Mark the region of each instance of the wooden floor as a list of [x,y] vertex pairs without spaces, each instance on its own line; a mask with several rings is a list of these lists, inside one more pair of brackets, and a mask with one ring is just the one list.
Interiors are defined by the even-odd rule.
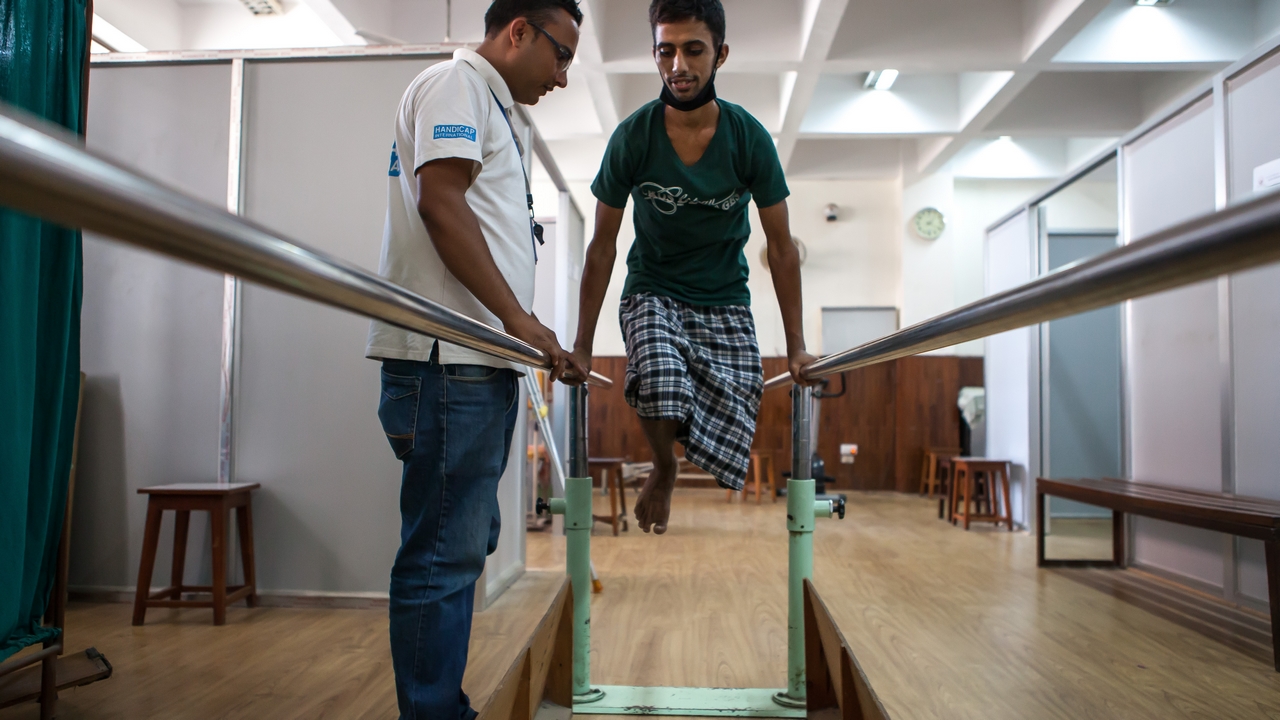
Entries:
[[[820,520],[815,537],[815,583],[893,720],[1077,718],[1280,718],[1280,679],[1255,633],[1266,618],[1253,617],[1253,633],[1208,633],[1149,599],[1145,607],[1111,580],[1123,578],[1125,588],[1161,583],[1136,571],[1040,570],[1035,567],[1035,537],[976,525],[969,533],[936,519],[936,503],[916,496],[877,493],[852,495],[846,520]],[[593,603],[593,681],[604,684],[782,687],[785,673],[785,505],[725,504],[723,491],[681,491],[667,535],[657,537],[637,532],[593,538],[593,556],[606,587]],[[1059,522],[1046,550],[1050,557],[1110,557],[1109,523]],[[530,536],[530,563],[552,568],[563,561],[563,540],[547,536]],[[1230,619],[1254,614],[1220,606],[1218,627],[1231,628]],[[1224,643],[1226,635],[1252,643]]]
[[[229,608],[227,626],[213,627],[209,610],[149,610],[145,627],[131,627],[131,605],[72,603],[68,613],[68,643],[76,649],[95,645],[115,668],[111,679],[60,694],[60,720],[163,718],[201,720],[209,718],[396,718],[398,714],[391,664],[386,609],[339,609]],[[482,706],[529,637],[559,586],[562,572],[528,572],[487,610],[476,615],[464,689]],[[0,711],[0,720],[33,720],[39,717],[38,707],[32,704]]]
[[[892,718],[1280,718],[1280,682],[1259,642],[1265,621],[1216,606],[1211,600],[1151,589],[1152,580],[1134,572],[1036,570],[1034,537],[977,526],[967,533],[936,519],[936,504],[912,495],[852,495],[846,520],[821,520],[816,537],[815,582]],[[211,627],[207,610],[150,611],[145,628],[130,627],[128,605],[72,604],[68,631],[71,647],[97,646],[115,666],[114,678],[62,694],[60,718],[392,718],[396,716],[384,610],[232,609],[227,627]],[[602,684],[782,687],[785,679],[785,505],[726,504],[721,490],[679,490],[670,530],[661,538],[633,530],[613,539],[601,524],[592,551],[606,590],[593,599],[593,680]],[[548,603],[563,560],[563,540],[546,534],[529,535],[529,565],[549,573],[531,572],[476,620],[466,689],[481,705]],[[1110,542],[1095,527],[1057,525],[1049,553],[1107,553]],[[37,718],[35,705],[0,711],[0,720]],[[1172,611],[1163,598],[1180,598]]]

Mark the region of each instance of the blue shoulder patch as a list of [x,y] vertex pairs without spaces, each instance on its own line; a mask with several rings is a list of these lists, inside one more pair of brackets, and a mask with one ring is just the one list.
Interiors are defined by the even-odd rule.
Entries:
[[475,142],[477,137],[477,133],[476,128],[467,125],[457,124],[451,124],[447,125],[435,125],[433,135],[435,139],[449,139],[460,138]]
[[393,140],[393,145],[390,158],[390,165],[388,173],[390,177],[401,177],[401,164],[397,149],[396,144]]

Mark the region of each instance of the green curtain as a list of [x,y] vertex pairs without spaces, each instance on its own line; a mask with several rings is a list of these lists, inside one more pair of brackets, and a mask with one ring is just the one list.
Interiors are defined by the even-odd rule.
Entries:
[[[40,624],[50,596],[65,506],[78,396],[80,352],[79,343],[82,289],[80,233],[0,208],[0,661],[27,646],[55,637],[58,631]],[[81,133],[82,129],[82,92],[85,68],[87,0],[0,0],[0,99]]]

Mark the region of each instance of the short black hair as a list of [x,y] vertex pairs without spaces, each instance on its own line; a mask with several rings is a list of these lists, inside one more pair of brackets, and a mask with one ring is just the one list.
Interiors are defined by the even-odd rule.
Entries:
[[671,23],[691,19],[704,22],[709,29],[717,48],[724,43],[726,32],[725,12],[720,0],[652,0],[649,11],[651,29],[656,39],[656,26],[661,23]]
[[528,21],[539,25],[543,25],[553,20],[557,10],[562,10],[568,13],[578,26],[583,22],[583,15],[576,0],[494,0],[484,15],[486,37],[506,27],[517,18],[523,17]]

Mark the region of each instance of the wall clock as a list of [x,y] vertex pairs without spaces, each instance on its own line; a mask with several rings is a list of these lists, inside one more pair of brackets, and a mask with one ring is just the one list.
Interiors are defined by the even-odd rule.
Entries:
[[911,223],[914,230],[919,237],[929,240],[936,240],[945,231],[946,225],[944,215],[934,207],[927,207],[917,212],[912,219]]
[[[803,266],[807,258],[807,249],[803,242],[797,237],[793,235],[791,239],[797,248],[800,258],[800,265]],[[770,271],[768,257],[767,243],[760,251],[759,257],[761,263],[766,271]]]

